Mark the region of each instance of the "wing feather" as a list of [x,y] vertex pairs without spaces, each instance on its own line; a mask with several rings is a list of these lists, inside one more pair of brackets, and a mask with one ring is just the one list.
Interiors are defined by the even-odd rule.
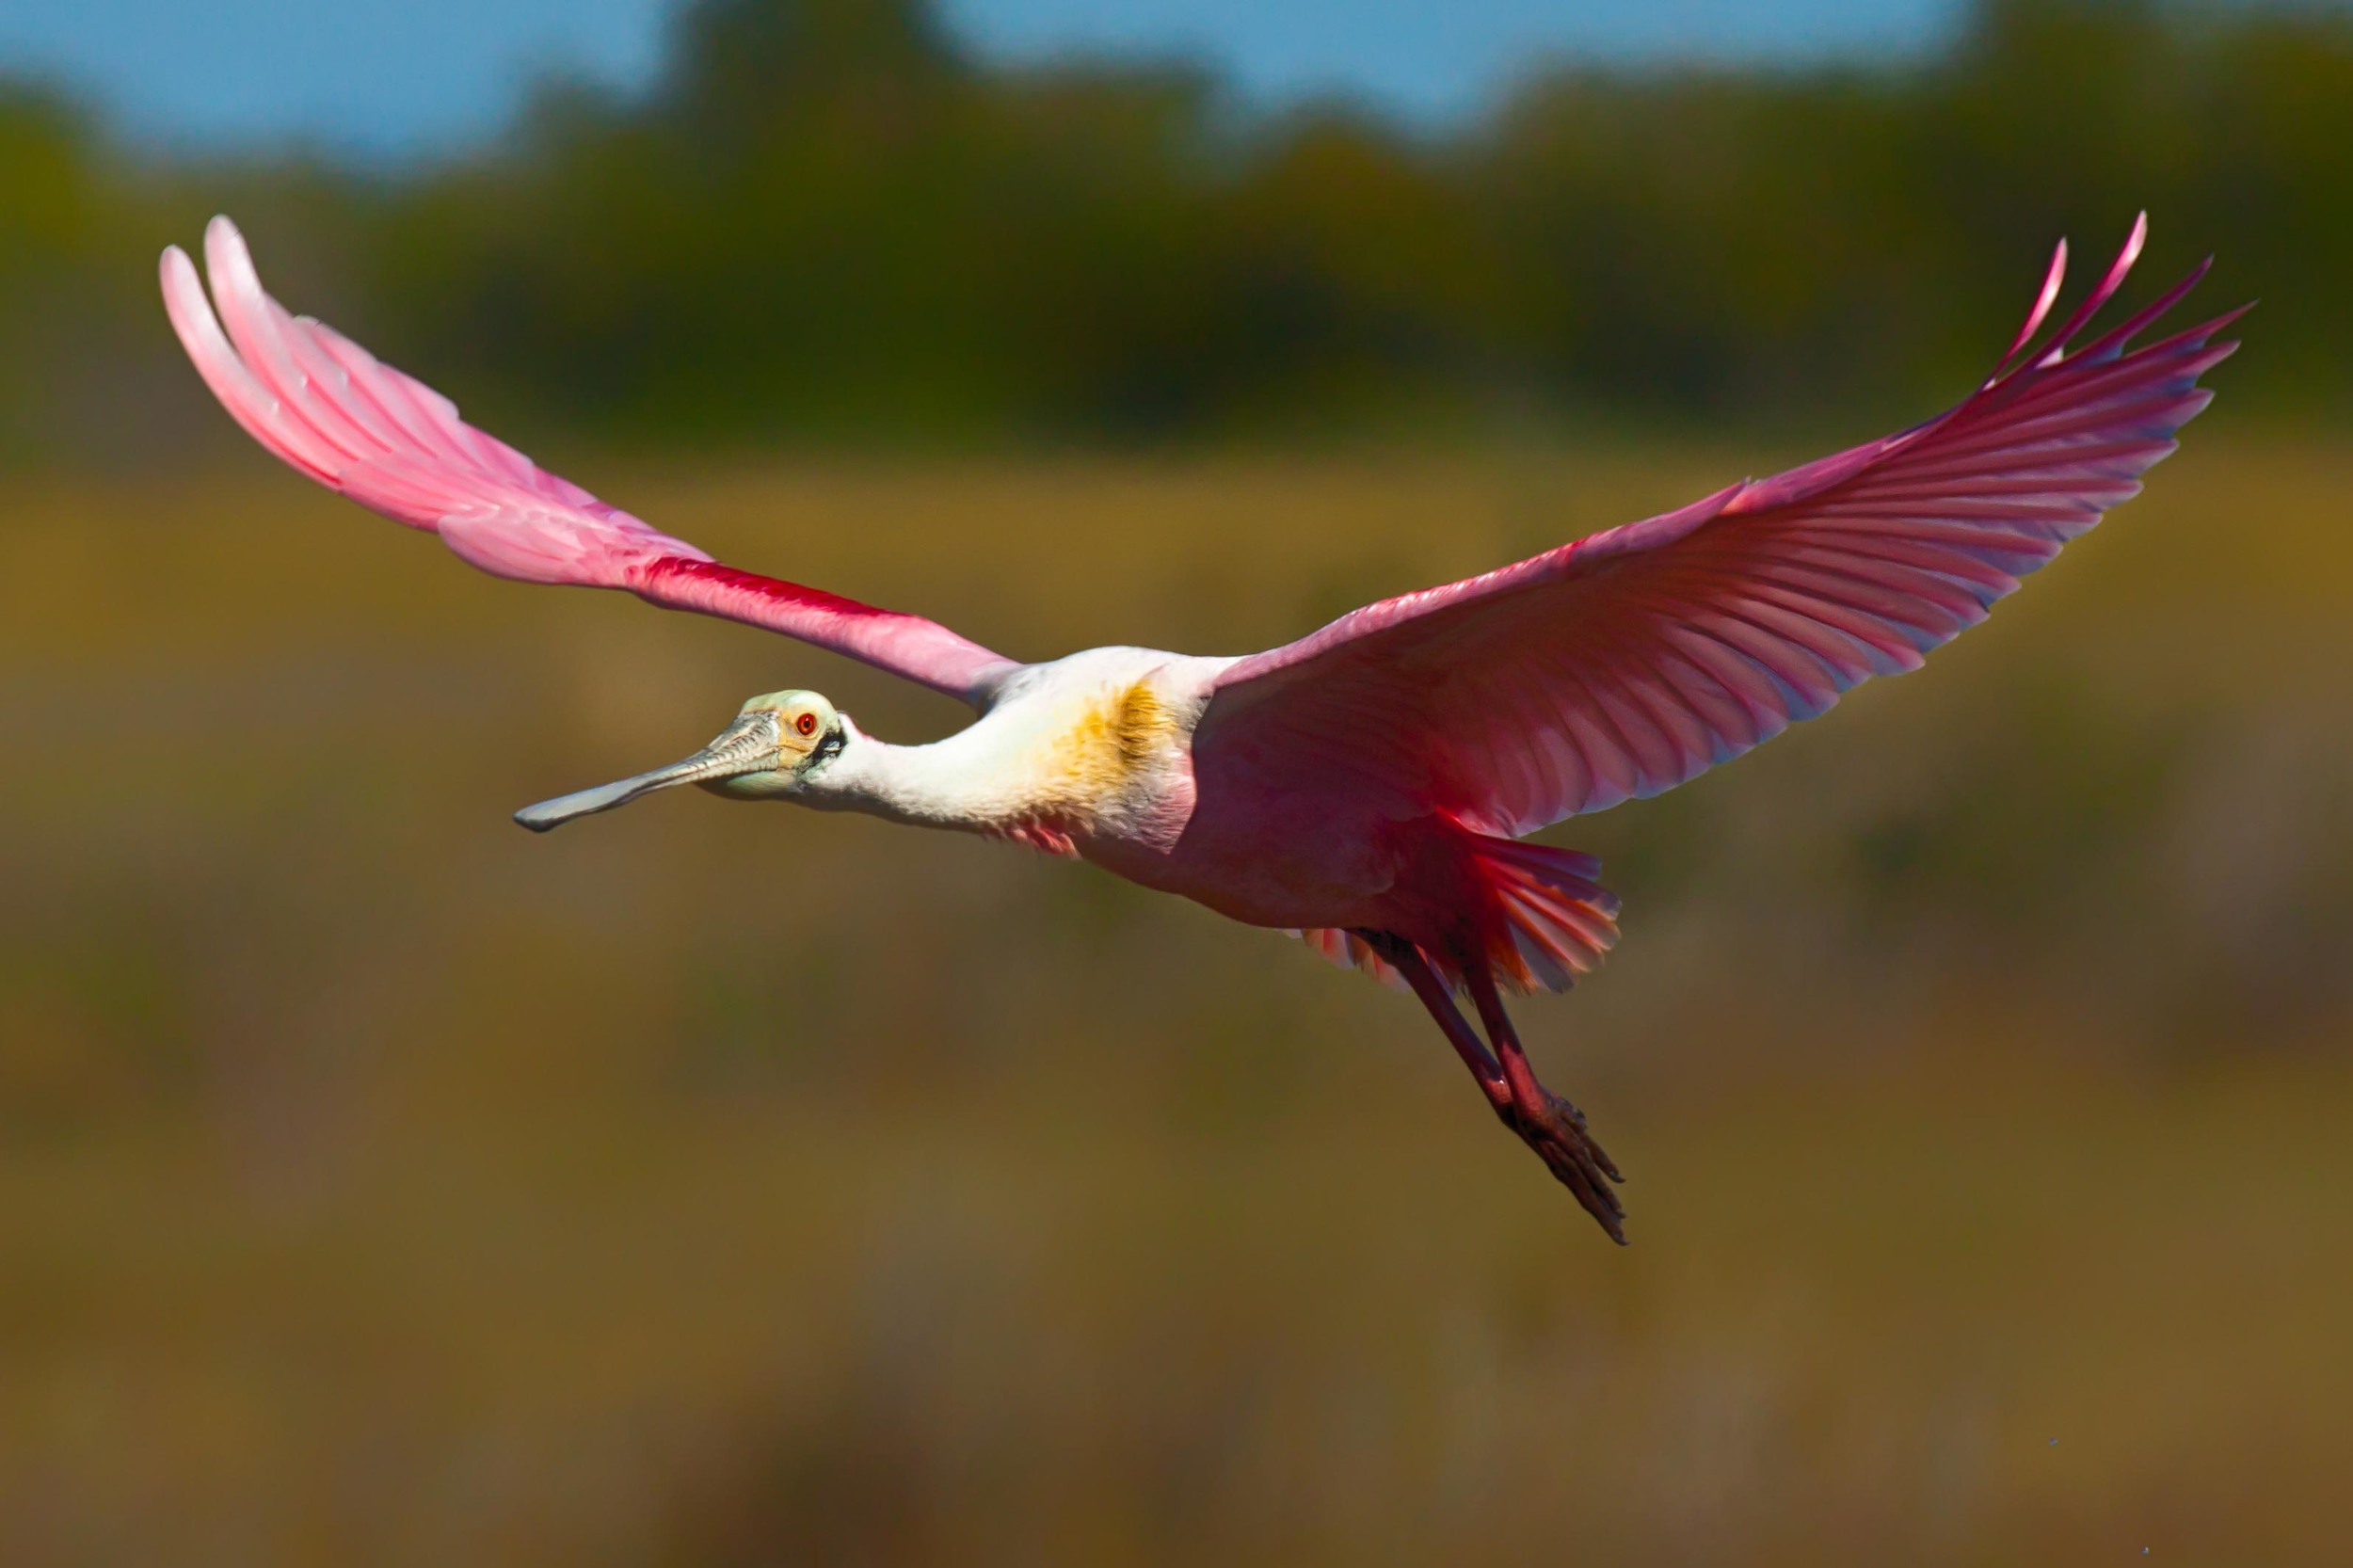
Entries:
[[175,246],[161,260],[161,280],[168,313],[191,360],[220,404],[263,447],[305,476],[403,524],[439,534],[453,552],[486,572],[524,581],[624,589],[658,605],[745,622],[840,652],[982,707],[1018,664],[922,617],[886,611],[832,594],[728,567],[536,465],[512,446],[465,423],[454,403],[318,322],[290,314],[263,290],[241,235],[226,218],[213,220],[204,246],[213,289],[209,302],[193,263]]
[[2215,338],[2238,311],[2136,349],[2129,344],[2187,294],[2205,266],[2072,356],[2068,345],[2121,286],[2146,237],[2143,219],[2089,297],[2041,344],[2033,341],[2057,298],[2067,249],[2060,246],[2025,324],[1990,378],[1953,409],[1907,430],[1470,579],[1366,606],[1291,644],[1235,662],[1221,674],[1195,747],[1245,744],[1265,766],[1304,770],[1337,766],[1482,832],[1511,835],[1671,787],[1825,710],[1864,679],[1911,670],[2139,488],[2140,474],[2175,449],[2175,435],[2212,397],[2198,380],[2237,347]]

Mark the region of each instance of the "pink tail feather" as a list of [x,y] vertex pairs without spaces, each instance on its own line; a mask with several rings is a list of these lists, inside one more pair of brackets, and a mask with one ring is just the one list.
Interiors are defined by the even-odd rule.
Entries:
[[[1597,883],[1601,863],[1592,855],[1484,835],[1465,834],[1473,870],[1494,899],[1497,917],[1488,937],[1487,957],[1499,984],[1521,991],[1565,990],[1597,964],[1617,940],[1620,900]],[[1295,932],[1313,950],[1339,967],[1358,968],[1393,986],[1403,987],[1403,977],[1354,932],[1321,927]],[[1429,954],[1450,983],[1461,984],[1455,962],[1449,953]]]
[[1617,940],[1620,900],[1597,883],[1601,863],[1589,854],[1480,835],[1471,840],[1474,861],[1500,905],[1501,928],[1490,940],[1489,957],[1499,981],[1520,990],[1564,990],[1597,965]]

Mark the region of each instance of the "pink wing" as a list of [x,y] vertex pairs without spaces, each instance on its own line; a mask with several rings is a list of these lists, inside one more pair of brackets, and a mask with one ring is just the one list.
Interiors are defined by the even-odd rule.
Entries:
[[1737,484],[1675,512],[1604,532],[1482,576],[1364,607],[1299,641],[1238,662],[1223,674],[1195,742],[1270,770],[1338,772],[1407,812],[1445,811],[1478,831],[1515,837],[1568,816],[1666,790],[1824,710],[1866,677],[1912,669],[2138,488],[2137,476],[2174,449],[2173,434],[2210,400],[2196,379],[2237,346],[2208,342],[2237,312],[2130,353],[2128,342],[2181,299],[2206,268],[2071,358],[2065,345],[2120,286],[2145,237],[2145,216],[2098,289],[2041,350],[2020,355],[2055,300],[2066,256],[2061,244],[2032,314],[1993,376],[1961,405],[1918,426],[1766,480]]
[[218,320],[187,255],[175,246],[162,256],[161,279],[168,312],[184,348],[220,404],[268,451],[308,477],[404,524],[438,533],[456,554],[488,572],[522,581],[627,589],[654,604],[741,620],[840,652],[979,706],[1017,664],[923,617],[881,610],[829,593],[731,568],[535,465],[516,450],[463,423],[453,403],[314,320],[292,317],[262,290],[241,235],[224,216],[208,226],[205,248]]

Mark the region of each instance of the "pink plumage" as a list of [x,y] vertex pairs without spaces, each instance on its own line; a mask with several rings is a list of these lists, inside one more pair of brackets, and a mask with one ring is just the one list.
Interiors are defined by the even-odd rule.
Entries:
[[262,290],[242,237],[227,218],[215,218],[206,232],[206,252],[218,320],[188,258],[177,247],[166,250],[160,267],[167,311],[186,352],[220,403],[262,446],[309,477],[400,523],[438,533],[454,552],[488,573],[529,582],[627,589],[656,604],[739,620],[833,649],[978,706],[992,681],[1018,666],[925,618],[876,609],[829,593],[719,566],[706,553],[608,504],[460,419],[456,405],[316,321],[291,316]]
[[[2077,352],[2072,342],[2121,286],[2147,235],[2144,217],[2089,296],[2038,345],[2065,275],[2060,244],[2024,326],[1985,383],[1950,410],[1904,431],[1476,577],[1366,606],[1293,643],[1239,660],[1109,648],[1024,666],[928,621],[732,568],[604,503],[461,421],[453,404],[316,322],[290,316],[263,292],[236,230],[216,218],[206,240],[217,320],[189,260],[174,248],[162,260],[163,294],[182,343],[219,401],[264,448],[309,477],[403,523],[432,531],[477,568],[524,581],[623,588],[657,604],[744,621],[855,657],[971,703],[982,716],[932,745],[893,746],[868,736],[814,693],[756,696],[715,742],[677,765],[518,812],[538,830],[679,782],[980,832],[1080,857],[1251,923],[1297,931],[1318,952],[1404,984],[1421,999],[1496,1110],[1614,1238],[1624,1240],[1615,1170],[1573,1107],[1536,1081],[1500,1000],[1502,989],[1566,988],[1616,941],[1618,905],[1590,856],[1516,840],[1557,820],[1664,791],[1825,710],[1863,679],[1911,670],[2136,489],[2210,396],[2197,381],[2236,347],[2214,338],[2236,312],[2137,349],[2131,342],[2186,295],[2204,268]],[[1486,1039],[1462,1016],[1456,992],[1471,999]]]
[[[2236,347],[2209,341],[2237,312],[2128,356],[2131,321],[2069,360],[2061,352],[2087,310],[2030,366],[1995,378],[1952,410],[1913,428],[1768,479],[1736,485],[1673,513],[1600,533],[1495,572],[1361,608],[1302,640],[1241,661],[1223,675],[1200,741],[1248,741],[1305,771],[1342,766],[1415,795],[1479,832],[1516,837],[1564,818],[1664,791],[1824,710],[1863,679],[1912,669],[2138,488],[2138,476],[2173,449],[2172,434],[2209,401],[2195,380]],[[2136,239],[2089,304],[2112,295],[2139,242]],[[2055,280],[2040,300],[2027,335],[2057,292]]]

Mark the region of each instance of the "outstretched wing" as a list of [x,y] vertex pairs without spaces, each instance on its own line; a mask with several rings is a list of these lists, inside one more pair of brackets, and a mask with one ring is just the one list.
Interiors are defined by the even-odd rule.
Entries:
[[1866,677],[1912,669],[2138,488],[2137,476],[2174,449],[2173,434],[2211,399],[2196,380],[2237,346],[2209,341],[2238,311],[2137,350],[2127,344],[2185,295],[2206,267],[2075,355],[2066,345],[2122,282],[2145,238],[2145,215],[2100,286],[2042,348],[2026,349],[2057,296],[2067,252],[2061,243],[2032,313],[1993,376],[1964,402],[1923,424],[1769,478],[1735,485],[1680,510],[1592,536],[1505,568],[1358,609],[1298,642],[1238,661],[1222,674],[1194,744],[1285,771],[1334,770],[1413,810],[1444,810],[1479,831],[1515,837],[1567,816],[1660,792],[1817,713]]
[[312,479],[404,524],[438,533],[456,553],[487,572],[524,581],[626,589],[657,605],[721,616],[771,630],[857,659],[980,707],[1016,664],[927,619],[875,608],[833,594],[731,568],[538,467],[511,447],[464,423],[451,402],[313,319],[293,317],[263,291],[241,235],[226,217],[216,217],[206,231],[206,253],[217,319],[189,258],[176,246],[163,253],[160,275],[167,309],[183,345],[218,401],[264,449]]

